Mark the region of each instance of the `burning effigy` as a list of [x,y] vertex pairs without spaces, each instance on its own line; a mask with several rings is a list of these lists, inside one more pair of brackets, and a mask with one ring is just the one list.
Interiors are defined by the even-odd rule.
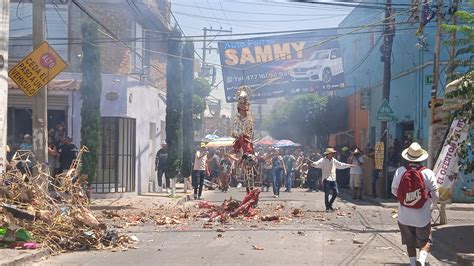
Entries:
[[254,189],[255,183],[258,173],[256,166],[257,166],[257,159],[254,153],[253,142],[253,133],[254,121],[250,106],[249,97],[251,92],[249,86],[241,86],[237,92],[237,114],[234,120],[232,131],[232,135],[235,139],[233,146],[233,155],[241,154],[241,158],[239,161],[239,165],[241,168],[246,182],[247,194]]

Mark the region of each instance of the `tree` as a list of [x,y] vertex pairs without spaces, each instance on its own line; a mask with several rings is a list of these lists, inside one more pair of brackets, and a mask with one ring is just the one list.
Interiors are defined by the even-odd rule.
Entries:
[[100,104],[102,83],[101,76],[101,71],[100,50],[98,45],[96,45],[98,38],[98,28],[96,24],[90,20],[86,20],[82,22],[81,29],[83,38],[82,47],[82,52],[83,56],[82,63],[82,67],[83,76],[80,88],[82,104],[81,111],[81,145],[87,146],[90,152],[83,154],[83,165],[80,172],[88,175],[89,183],[96,178],[98,163],[98,153],[100,146]]
[[205,98],[209,96],[212,89],[208,81],[204,78],[197,77],[199,78],[194,79],[194,87],[193,106],[194,128],[197,132],[201,129],[202,125],[202,115],[207,107]]
[[182,172],[183,176],[187,177],[191,175],[193,162],[193,147],[194,137],[193,114],[193,110],[191,107],[193,106],[194,90],[194,46],[193,42],[189,41],[185,43],[183,54],[183,89],[184,97],[183,102],[184,106],[183,111],[183,155]]
[[[451,33],[456,33],[457,38],[453,38],[447,43],[455,47],[456,51],[455,56],[451,62],[450,66],[449,81],[458,80],[456,83],[456,89],[446,94],[446,98],[453,98],[458,100],[463,103],[461,107],[454,112],[452,116],[465,120],[468,125],[471,125],[474,120],[474,70],[472,69],[474,56],[474,14],[471,9],[462,9],[455,12],[456,18],[460,20],[460,24],[450,25],[443,25],[444,30]],[[461,159],[459,163],[461,169],[467,174],[474,172],[474,159],[472,156],[473,150],[471,144],[474,137],[472,126],[467,141],[461,144],[458,154]],[[474,7],[474,0],[470,0],[466,2],[471,8]]]
[[264,122],[264,126],[270,133],[274,137],[278,139],[291,139],[303,143],[310,143],[315,135],[321,139],[327,141],[330,134],[340,131],[345,127],[347,118],[346,105],[344,98],[338,97],[324,97],[317,94],[306,94],[294,97],[288,102],[275,105],[272,111],[272,115]]
[[181,169],[182,161],[183,144],[182,140],[183,136],[182,128],[183,110],[182,68],[182,66],[180,58],[182,54],[182,43],[178,40],[181,38],[181,34],[177,27],[175,27],[170,34],[170,38],[168,41],[168,53],[169,53],[167,61],[167,95],[166,118],[166,141],[169,147],[168,158],[168,163],[167,174],[172,178],[176,178]]

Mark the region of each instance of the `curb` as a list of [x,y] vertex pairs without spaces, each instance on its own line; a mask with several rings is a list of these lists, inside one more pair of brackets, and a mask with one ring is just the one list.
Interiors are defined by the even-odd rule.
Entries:
[[474,253],[468,254],[461,253],[457,253],[457,261],[458,265],[464,266],[465,265],[467,266],[474,265]]
[[24,265],[29,262],[35,261],[41,259],[50,255],[50,252],[47,250],[41,250],[37,252],[30,254],[24,254],[11,259],[10,261],[0,263],[0,266],[7,266]]

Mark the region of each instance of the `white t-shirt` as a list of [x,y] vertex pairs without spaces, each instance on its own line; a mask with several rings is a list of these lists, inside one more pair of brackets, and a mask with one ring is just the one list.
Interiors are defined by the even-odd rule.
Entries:
[[206,153],[203,157],[199,158],[202,154],[201,155],[201,151],[198,150],[196,153],[194,164],[194,166],[193,170],[206,170],[207,156],[207,154]]
[[361,167],[364,162],[364,160],[362,156],[355,156],[352,158],[352,162],[348,162],[350,163],[355,166],[350,168],[350,174],[356,174],[361,175],[362,173],[362,167]]
[[[426,191],[431,191],[431,199],[428,199],[422,208],[418,209],[406,207],[400,204],[399,206],[398,221],[402,224],[417,227],[423,227],[431,222],[431,213],[432,203],[435,202],[436,203],[438,199],[438,195],[437,188],[438,190],[437,181],[435,175],[431,169],[425,169],[421,172],[424,178],[425,186]],[[401,178],[406,171],[406,167],[401,167],[396,170],[392,183],[392,194],[396,196],[397,192],[400,182]]]

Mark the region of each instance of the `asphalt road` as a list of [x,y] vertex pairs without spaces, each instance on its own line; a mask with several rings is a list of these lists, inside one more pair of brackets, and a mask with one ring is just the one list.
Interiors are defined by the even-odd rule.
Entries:
[[[217,223],[209,225],[205,219],[193,219],[184,224],[169,226],[160,226],[150,223],[140,226],[123,229],[127,234],[136,236],[140,241],[135,248],[124,251],[97,251],[77,252],[56,256],[34,263],[38,265],[397,265],[406,264],[408,260],[400,240],[396,219],[392,217],[394,210],[372,205],[365,201],[355,203],[338,198],[334,206],[340,209],[332,213],[325,213],[323,196],[322,192],[310,193],[295,189],[292,193],[281,192],[279,199],[274,199],[269,192],[262,192],[257,210],[262,215],[278,215],[281,219],[276,222],[266,222],[237,218],[224,225]],[[229,194],[211,190],[204,195],[205,200],[218,204],[230,197],[241,199],[245,196],[244,189],[233,189]],[[185,202],[184,209],[195,209],[196,201]],[[445,265],[430,255],[430,265]],[[291,212],[297,208],[303,212],[303,216],[295,217]],[[206,224],[211,228],[202,228]]]

